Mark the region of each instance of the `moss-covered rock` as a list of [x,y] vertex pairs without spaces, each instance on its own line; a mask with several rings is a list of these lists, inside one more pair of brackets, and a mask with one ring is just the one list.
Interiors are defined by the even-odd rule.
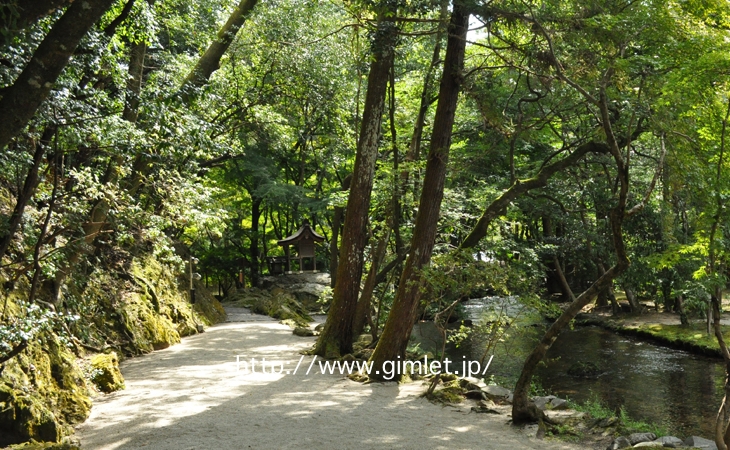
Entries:
[[[135,355],[167,347],[180,341],[181,337],[197,333],[200,325],[208,325],[225,320],[225,313],[220,303],[201,286],[197,285],[196,304],[189,303],[184,274],[178,268],[160,263],[151,256],[135,258],[121,251],[116,254],[119,260],[84,274],[82,279],[70,281],[64,294],[64,309],[79,316],[78,321],[67,325],[74,337],[64,342],[73,342],[74,353],[57,336],[50,333],[32,341],[26,350],[6,363],[0,378],[0,447],[23,442],[56,442],[73,433],[73,425],[82,422],[88,417],[91,407],[89,381],[94,380],[101,390],[106,392],[120,388],[123,384],[116,355],[105,353],[115,349],[118,355]],[[0,292],[0,301],[7,302],[6,315],[22,314],[19,301],[27,297],[27,286],[20,282]],[[104,353],[93,358],[91,363],[83,358],[85,349]],[[0,273],[0,285],[4,283]]]
[[124,379],[119,369],[119,363],[117,355],[114,351],[110,353],[94,355],[91,359],[91,364],[93,371],[92,380],[99,390],[103,392],[108,393],[124,389]]
[[227,299],[227,303],[236,306],[249,307],[253,313],[265,315],[284,321],[292,323],[299,327],[308,327],[313,320],[301,303],[290,293],[280,288],[275,288],[270,291],[254,288],[249,288],[238,292]]
[[84,378],[76,363],[74,355],[53,336],[44,336],[39,341],[31,343],[24,352],[7,362],[0,378],[0,446],[32,440],[57,442],[64,436],[72,433],[72,425],[82,422],[88,417],[91,406],[89,391]]

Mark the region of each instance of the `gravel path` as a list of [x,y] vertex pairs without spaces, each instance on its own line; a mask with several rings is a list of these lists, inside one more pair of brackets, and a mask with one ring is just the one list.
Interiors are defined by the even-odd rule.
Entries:
[[253,315],[243,308],[229,309],[229,322],[209,328],[206,333],[184,339],[181,344],[141,357],[129,359],[122,363],[127,389],[96,398],[90,419],[78,428],[77,434],[84,449],[201,449],[281,449],[285,448],[340,449],[378,449],[382,448],[431,449],[478,449],[509,450],[532,449],[578,449],[578,446],[552,441],[539,441],[508,425],[508,416],[470,413],[468,404],[458,408],[437,406],[417,396],[425,389],[419,382],[399,386],[394,383],[362,385],[339,375],[322,375],[315,364],[308,376],[304,373],[312,360],[309,356],[304,357],[297,374],[276,374],[246,371],[245,364],[235,362],[238,354],[249,363],[251,358],[286,361],[285,370],[293,371],[301,356],[298,352],[311,346],[315,339],[292,336],[290,328],[263,316]]

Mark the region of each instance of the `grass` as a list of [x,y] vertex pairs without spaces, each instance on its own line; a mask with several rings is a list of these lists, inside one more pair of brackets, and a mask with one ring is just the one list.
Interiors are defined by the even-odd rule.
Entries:
[[658,437],[669,435],[669,431],[665,426],[651,423],[631,418],[623,407],[617,412],[607,406],[596,397],[592,398],[582,403],[569,402],[569,406],[573,409],[586,413],[596,420],[615,420],[616,426],[616,430],[619,434],[626,435],[633,433],[648,432],[653,433]]
[[[719,345],[714,334],[706,334],[706,324],[702,323],[692,323],[686,326],[681,325],[651,324],[642,325],[635,328],[637,331],[651,335],[653,337],[671,344],[678,345],[686,345],[702,349],[708,352],[719,352]],[[730,327],[726,326],[722,326],[723,332],[726,342],[730,342]]]

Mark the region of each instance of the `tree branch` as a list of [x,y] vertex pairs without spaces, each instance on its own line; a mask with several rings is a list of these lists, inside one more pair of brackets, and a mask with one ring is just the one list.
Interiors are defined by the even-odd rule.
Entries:
[[486,209],[473,229],[460,246],[460,248],[472,248],[486,235],[490,223],[503,212],[512,201],[530,190],[546,186],[549,179],[556,173],[575,163],[588,153],[608,153],[609,150],[606,144],[592,141],[579,146],[573,153],[561,160],[546,166],[542,167],[536,176],[530,179],[524,180],[516,180],[509,189],[491,203]]

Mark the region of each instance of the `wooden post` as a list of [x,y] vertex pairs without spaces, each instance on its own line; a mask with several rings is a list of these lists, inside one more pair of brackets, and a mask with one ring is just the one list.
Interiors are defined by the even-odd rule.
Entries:
[[289,274],[291,273],[290,258],[290,250],[289,245],[285,245],[286,268],[286,272]]

